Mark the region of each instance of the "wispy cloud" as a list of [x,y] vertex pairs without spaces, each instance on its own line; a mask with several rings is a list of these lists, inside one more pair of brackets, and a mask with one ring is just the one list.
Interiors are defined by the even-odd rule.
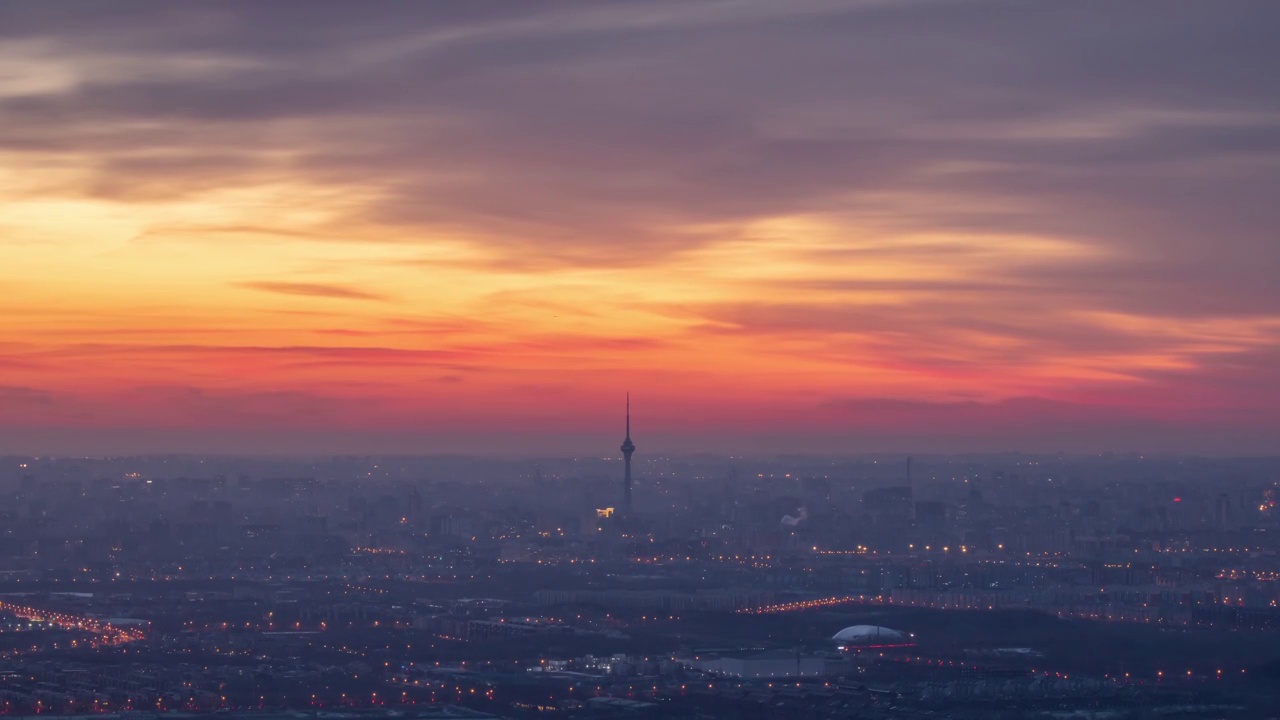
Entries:
[[[1280,406],[1280,298],[1274,278],[1280,252],[1280,75],[1257,71],[1280,64],[1280,5],[1234,0],[1167,8],[1166,0],[1115,2],[1099,30],[1096,4],[864,0],[652,0],[642,3],[327,3],[319,10],[298,2],[194,4],[69,2],[6,4],[0,15],[0,191],[7,201],[0,236],[0,365],[10,386],[55,389],[58,406],[110,425],[120,393],[147,383],[192,389],[206,413],[237,417],[237,406],[351,409],[361,397],[382,400],[360,420],[378,428],[414,418],[484,428],[540,412],[567,424],[624,383],[663,395],[672,422],[722,427],[740,420],[784,432],[826,399],[898,398],[906,405],[861,408],[909,427],[911,416],[959,426],[1040,413],[1085,426],[1095,417],[1062,406],[1119,406],[1127,422],[1152,424],[1160,414],[1223,429],[1237,416],[1275,430],[1267,405]],[[150,393],[129,422],[181,418],[181,393]],[[525,407],[516,388],[554,388],[555,402]],[[313,406],[302,401],[341,385],[352,396]],[[817,414],[839,427],[847,419],[829,408]]]
[[277,294],[355,300],[385,301],[389,299],[386,295],[357,288],[336,284],[280,281],[245,281],[234,283],[237,287]]

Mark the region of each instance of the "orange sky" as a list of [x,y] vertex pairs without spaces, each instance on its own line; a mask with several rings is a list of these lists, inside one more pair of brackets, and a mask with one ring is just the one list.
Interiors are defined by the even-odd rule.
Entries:
[[[619,434],[621,394],[630,388],[651,444],[670,449],[1158,449],[1259,452],[1277,440],[1279,308],[1265,278],[1276,229],[1261,193],[1238,192],[1230,209],[1187,191],[1211,183],[1276,183],[1277,163],[1197,147],[1197,133],[1276,130],[1276,108],[1213,104],[1213,83],[1167,98],[1092,91],[1088,78],[1058,79],[1069,101],[1026,115],[998,99],[1044,100],[1033,82],[991,79],[978,67],[901,68],[888,86],[819,23],[779,30],[761,3],[687,4],[667,17],[580,9],[397,19],[395,9],[290,25],[298,43],[254,42],[253,29],[282,19],[248,4],[170,10],[151,17],[148,36],[123,21],[91,37],[71,16],[30,10],[0,49],[0,269],[0,451],[260,450],[582,450]],[[993,110],[980,116],[937,108],[939,89],[957,85],[992,97]],[[756,73],[734,50],[762,40],[780,47]],[[1177,164],[1145,144],[1185,135]],[[670,45],[672,27],[708,40],[706,46]],[[1226,224],[1217,213],[1255,209],[1253,224]],[[592,38],[621,34],[627,42],[608,54]],[[691,71],[669,86],[671,52]],[[853,75],[855,80],[824,78],[823,60]],[[1035,58],[1049,72],[1071,55]],[[1057,21],[1048,16],[1024,32],[1046,32]],[[852,18],[881,11],[850,2]]]

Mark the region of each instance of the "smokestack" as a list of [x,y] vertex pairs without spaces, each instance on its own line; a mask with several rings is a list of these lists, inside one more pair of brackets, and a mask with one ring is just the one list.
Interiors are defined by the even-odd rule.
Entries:
[[909,494],[909,515],[913,523],[917,520],[916,509],[916,503],[914,497],[914,489],[912,475],[912,456],[908,456],[906,466],[908,494]]

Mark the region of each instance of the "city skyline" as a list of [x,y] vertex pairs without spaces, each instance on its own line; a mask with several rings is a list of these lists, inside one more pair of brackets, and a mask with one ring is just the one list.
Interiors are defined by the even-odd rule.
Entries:
[[860,720],[1057,718],[1271,720],[1280,704],[1280,61],[1280,3],[1249,0],[263,0],[0,0],[0,715],[13,718],[328,720]]
[[1043,3],[848,0],[726,2],[330,4],[304,12],[288,3],[8,3],[0,13],[0,375],[0,453],[616,453],[618,387],[643,396],[645,452],[1159,452],[1270,455],[1280,440],[1280,242],[1280,94],[1273,37],[1280,8],[1258,3]]

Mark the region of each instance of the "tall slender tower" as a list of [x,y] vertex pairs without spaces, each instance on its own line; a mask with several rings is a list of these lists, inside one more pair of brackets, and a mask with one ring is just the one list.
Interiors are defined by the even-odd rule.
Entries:
[[626,406],[626,435],[620,449],[624,456],[625,469],[624,474],[622,511],[624,515],[630,515],[632,507],[632,482],[631,463],[632,455],[636,448],[630,437],[629,406],[629,393],[627,393]]

